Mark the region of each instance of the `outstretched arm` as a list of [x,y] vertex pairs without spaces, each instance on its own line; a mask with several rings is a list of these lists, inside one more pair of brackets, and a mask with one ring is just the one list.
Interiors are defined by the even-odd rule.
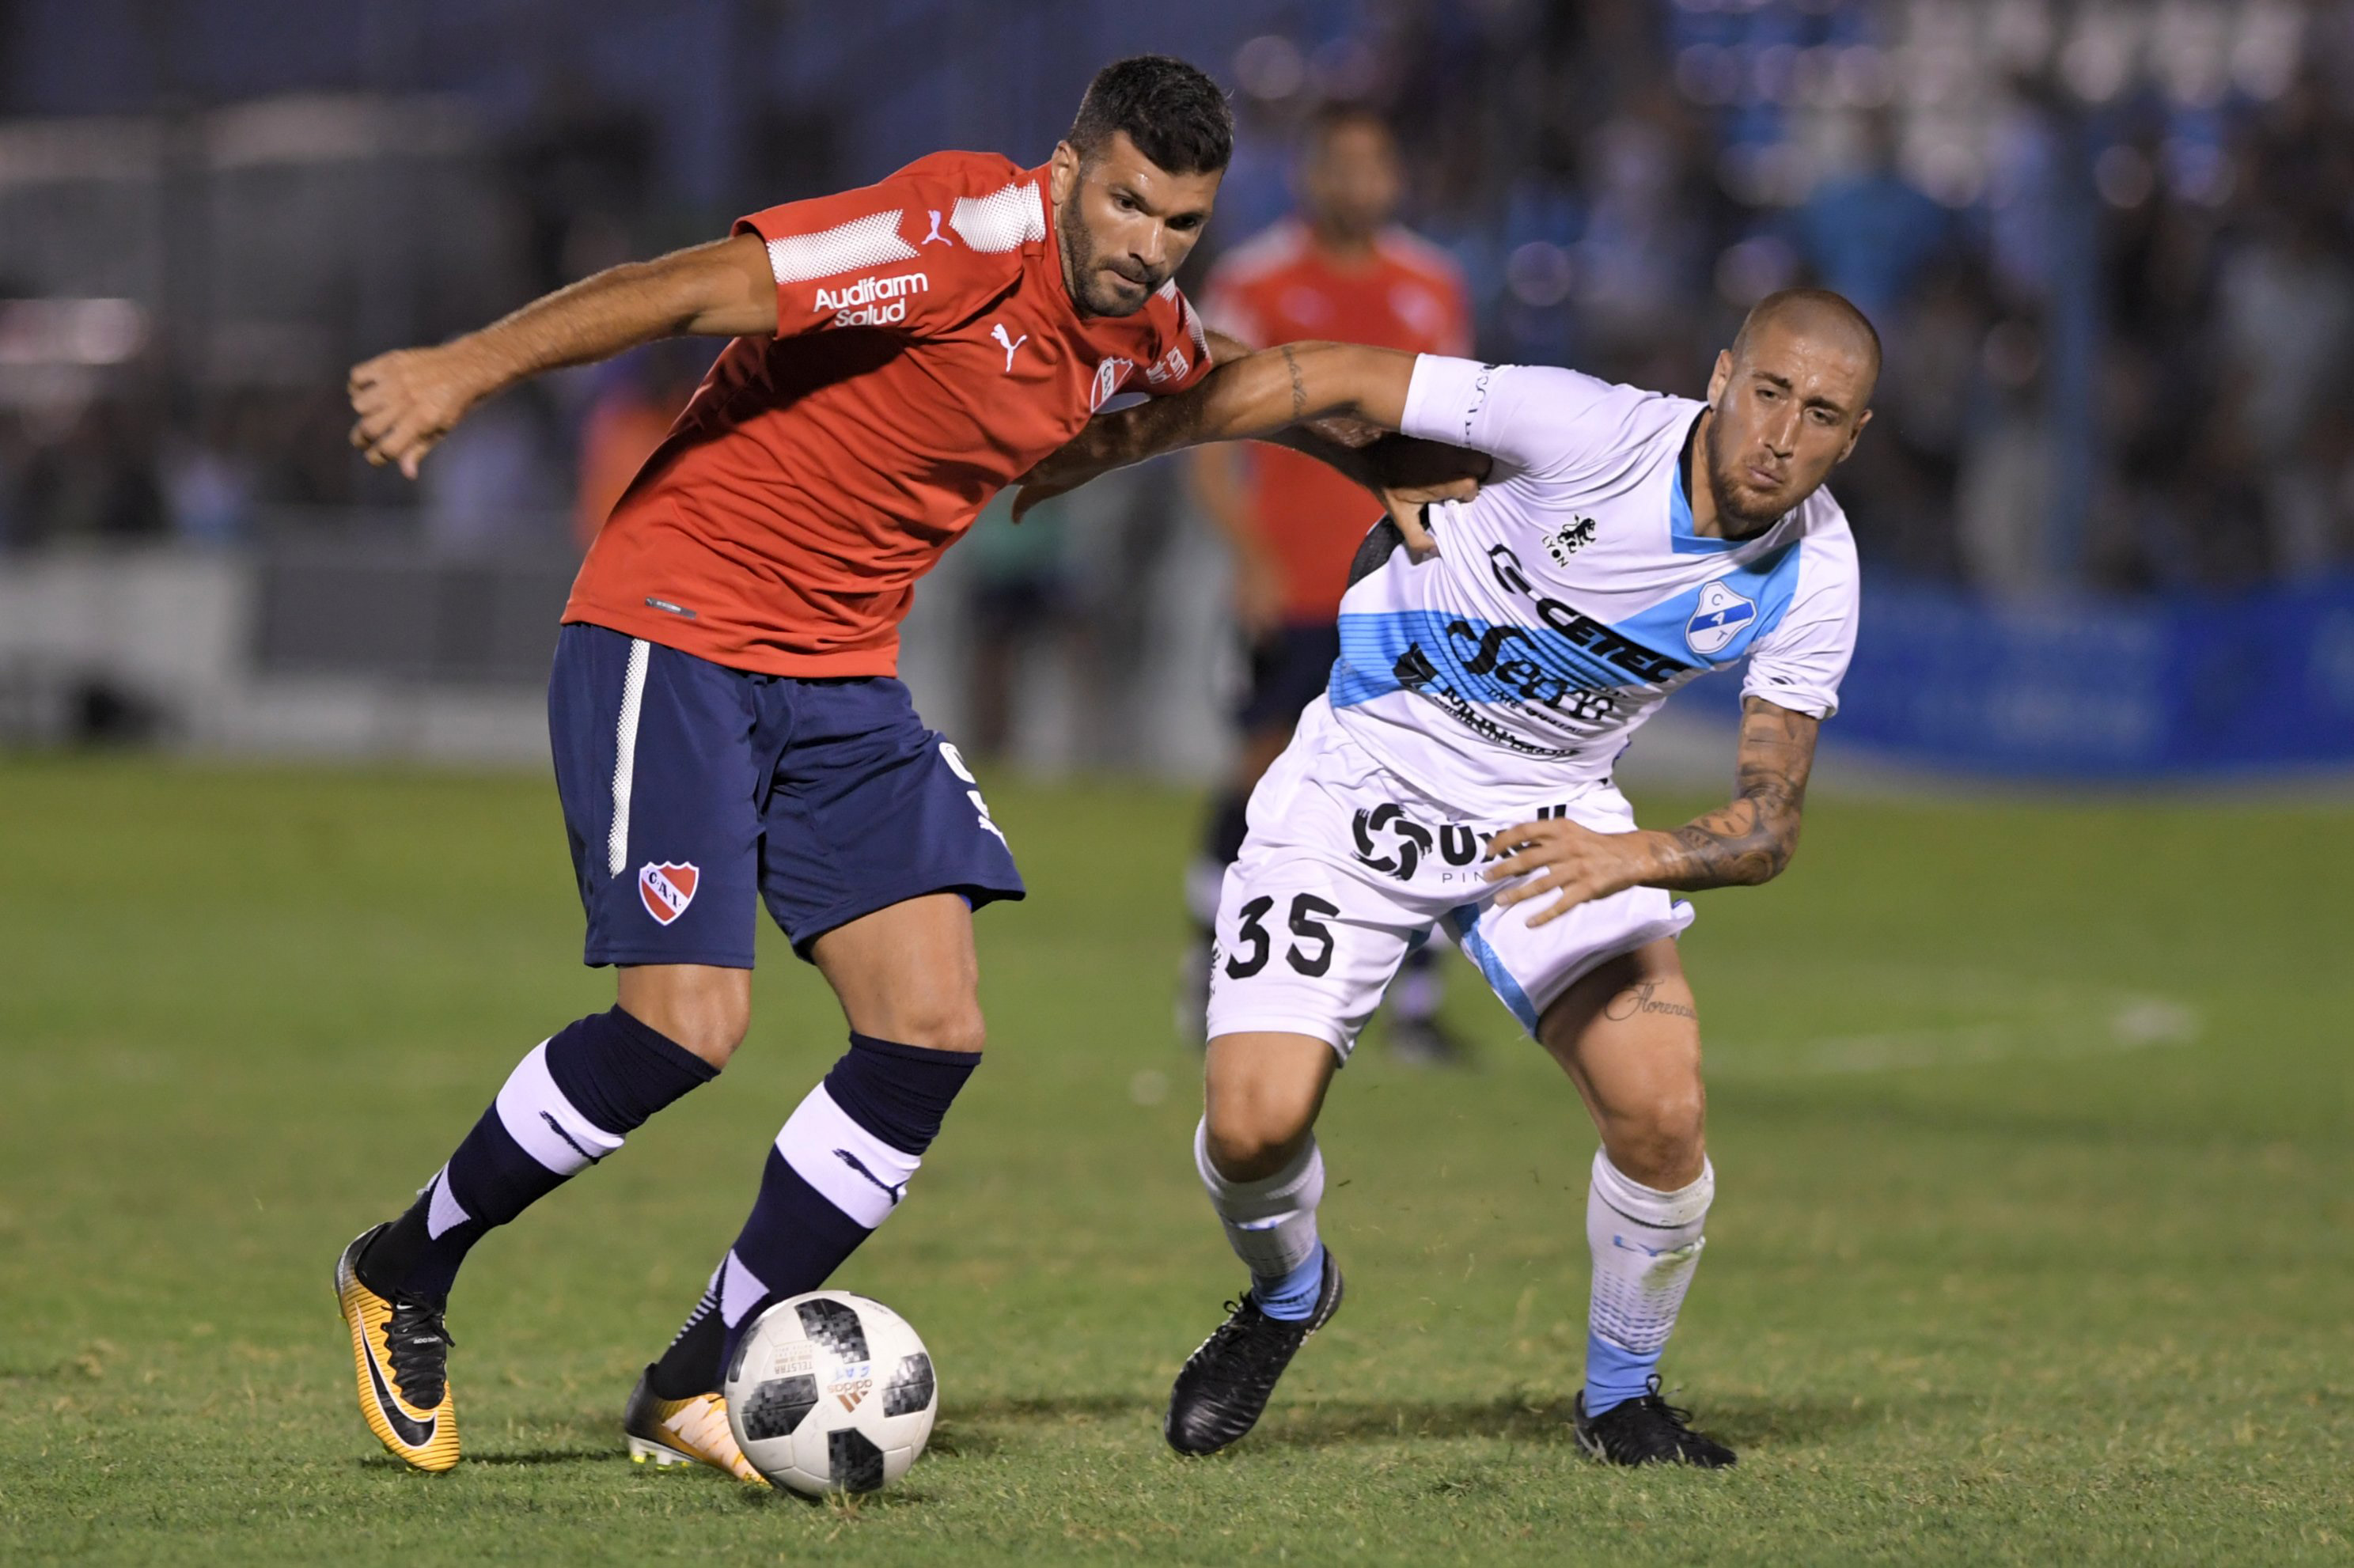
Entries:
[[1806,787],[1821,721],[1753,696],[1744,701],[1734,798],[1727,806],[1669,832],[1598,833],[1565,818],[1517,824],[1494,835],[1488,848],[1501,856],[1485,873],[1490,880],[1525,876],[1530,879],[1497,895],[1501,906],[1558,892],[1560,898],[1528,917],[1532,926],[1543,924],[1580,904],[1638,885],[1688,890],[1765,883],[1785,869],[1797,846]]
[[1402,419],[1416,356],[1409,353],[1343,344],[1302,343],[1225,360],[1193,390],[1093,420],[1074,440],[1023,476],[1012,510],[1017,524],[1035,503],[1067,492],[1106,472],[1179,449],[1219,441],[1260,439],[1301,451],[1332,467],[1381,500],[1416,556],[1427,556],[1436,548],[1420,518],[1424,503],[1469,498],[1490,470],[1485,454],[1394,434]]
[[1405,352],[1339,344],[1308,343],[1281,345],[1220,365],[1194,388],[1179,396],[1159,398],[1090,423],[1076,440],[1026,474],[1014,508],[1017,519],[1034,502],[1064,493],[1104,473],[1176,450],[1215,441],[1269,438],[1285,431],[1284,444],[1300,446],[1365,483],[1377,476],[1343,455],[1351,449],[1285,428],[1339,416],[1394,431],[1401,420],[1416,356]]
[[413,480],[424,456],[472,407],[514,383],[550,369],[599,360],[652,340],[674,335],[766,335],[777,331],[777,291],[763,242],[755,235],[742,234],[649,261],[615,267],[531,302],[493,324],[440,345],[383,354],[352,368],[347,387],[357,418],[350,438],[374,465],[396,464]]

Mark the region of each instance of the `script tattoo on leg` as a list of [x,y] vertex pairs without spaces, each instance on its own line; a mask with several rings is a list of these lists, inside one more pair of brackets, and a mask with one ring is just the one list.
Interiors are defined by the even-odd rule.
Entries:
[[1291,411],[1295,418],[1302,414],[1307,405],[1307,396],[1302,374],[1299,367],[1293,348],[1286,344],[1281,350],[1288,373],[1291,389]]
[[1689,1005],[1656,997],[1657,982],[1647,980],[1613,997],[1604,1010],[1605,1017],[1614,1022],[1628,1020],[1638,1014],[1656,1014],[1680,1017],[1697,1022],[1697,1011]]

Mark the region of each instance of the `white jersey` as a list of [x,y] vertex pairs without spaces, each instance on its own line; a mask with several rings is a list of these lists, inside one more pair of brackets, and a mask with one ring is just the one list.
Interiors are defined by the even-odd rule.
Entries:
[[1695,535],[1680,460],[1703,404],[1604,382],[1561,367],[1500,366],[1424,355],[1416,366],[1402,425],[1405,433],[1493,453],[1498,466],[1472,501],[1430,508],[1440,555],[1417,563],[1402,548],[1348,588],[1340,611],[1341,649],[1328,696],[1346,735],[1406,783],[1464,811],[1503,810],[1553,791],[1607,785],[1613,763],[1634,732],[1675,689],[1703,671],[1749,659],[1744,693],[1817,717],[1829,716],[1854,644],[1859,602],[1857,560],[1845,516],[1821,489],[1761,535],[1737,542]]

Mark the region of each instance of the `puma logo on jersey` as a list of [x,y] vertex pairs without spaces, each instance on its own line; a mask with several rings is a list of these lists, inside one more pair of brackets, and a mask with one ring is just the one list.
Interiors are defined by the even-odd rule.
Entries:
[[992,325],[991,335],[997,343],[1004,348],[1006,356],[1005,373],[1010,374],[1013,368],[1015,352],[1022,344],[1026,343],[1028,334],[1024,334],[1019,338],[1010,337],[1004,323],[999,323]]
[[947,244],[954,249],[953,241],[947,236],[941,233],[942,213],[940,209],[928,209],[929,220],[929,231],[925,238],[919,242],[919,248],[936,242]]

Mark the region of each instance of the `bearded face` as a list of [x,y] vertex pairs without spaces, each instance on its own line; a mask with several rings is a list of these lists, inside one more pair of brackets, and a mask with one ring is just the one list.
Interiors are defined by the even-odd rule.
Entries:
[[1805,500],[1849,454],[1869,417],[1868,405],[1878,369],[1870,352],[1843,326],[1834,330],[1795,317],[1761,325],[1720,359],[1711,387],[1712,411],[1701,450],[1723,531],[1730,537],[1759,533]]
[[1178,270],[1201,236],[1215,197],[1222,172],[1178,175],[1158,167],[1120,132],[1093,157],[1084,158],[1066,143],[1056,150],[1053,187],[1065,273],[1076,305],[1084,314],[1113,317],[1134,314]]

